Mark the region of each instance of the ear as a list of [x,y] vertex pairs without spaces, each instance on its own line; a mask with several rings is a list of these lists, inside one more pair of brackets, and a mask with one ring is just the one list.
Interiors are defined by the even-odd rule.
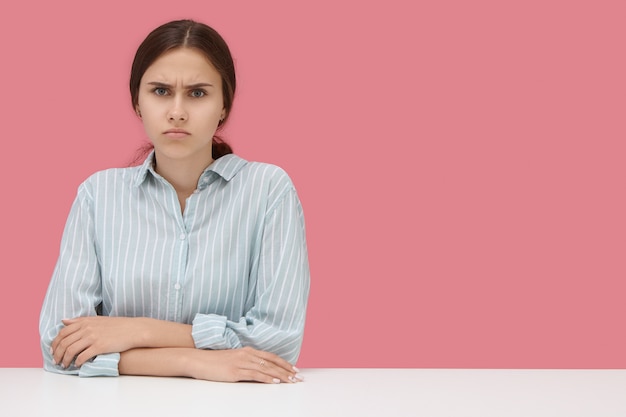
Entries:
[[137,115],[140,119],[142,118],[141,113],[141,112],[138,105],[135,107],[135,111]]

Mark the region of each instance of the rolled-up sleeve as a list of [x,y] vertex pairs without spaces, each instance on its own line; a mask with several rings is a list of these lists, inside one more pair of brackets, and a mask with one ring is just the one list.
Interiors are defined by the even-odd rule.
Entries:
[[270,206],[265,216],[257,260],[251,273],[255,275],[251,281],[256,282],[255,303],[239,320],[228,320],[227,317],[213,314],[196,314],[192,324],[192,335],[197,348],[208,349],[232,349],[247,346],[274,353],[293,364],[297,361],[302,343],[310,281],[310,276],[302,206],[294,188],[291,186]]
[[61,242],[60,254],[46,294],[41,312],[39,326],[44,369],[52,372],[85,376],[118,376],[119,353],[114,353],[99,355],[79,368],[72,365],[65,369],[53,363],[50,345],[63,326],[62,319],[97,315],[96,308],[102,301],[102,290],[94,234],[93,209],[89,192],[85,184],[82,184],[70,211]]

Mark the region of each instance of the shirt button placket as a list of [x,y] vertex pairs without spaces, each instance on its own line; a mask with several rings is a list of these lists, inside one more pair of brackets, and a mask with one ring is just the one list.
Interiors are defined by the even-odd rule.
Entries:
[[181,249],[181,262],[179,266],[179,270],[177,278],[175,283],[173,287],[175,291],[174,300],[175,298],[175,321],[180,321],[182,317],[182,293],[181,289],[182,287],[181,283],[184,279],[185,272],[187,267],[186,263],[188,248],[187,234],[182,230],[179,235],[179,239],[182,246]]

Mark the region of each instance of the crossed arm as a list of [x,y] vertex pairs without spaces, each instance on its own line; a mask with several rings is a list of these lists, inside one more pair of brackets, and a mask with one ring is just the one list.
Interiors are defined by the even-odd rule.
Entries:
[[203,350],[195,348],[190,325],[147,318],[135,318],[92,316],[63,320],[64,326],[52,342],[50,350],[54,364],[66,369],[73,362],[76,367],[80,367],[86,362],[97,355],[115,352],[120,352],[119,373],[131,375],[180,376],[225,382],[250,381],[269,383],[291,383],[303,380],[296,367],[274,354],[247,347],[239,349],[215,350]]

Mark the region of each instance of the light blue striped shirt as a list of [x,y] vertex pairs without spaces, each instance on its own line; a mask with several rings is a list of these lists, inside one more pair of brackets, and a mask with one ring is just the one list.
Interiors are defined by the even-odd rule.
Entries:
[[110,169],[96,173],[80,185],[64,230],[59,257],[43,305],[40,318],[41,346],[46,370],[83,376],[118,375],[119,353],[101,354],[78,369],[73,365],[65,370],[53,364],[49,348],[62,326],[61,319],[96,315],[98,305],[105,316],[146,317],[191,324],[195,347],[202,349],[231,349],[247,346],[274,353],[294,364],[298,358],[302,341],[309,288],[309,270],[302,208],[292,182],[284,171],[273,165],[246,161],[232,153],[217,159],[201,174],[196,191],[188,198],[183,214],[174,188],[152,168],[153,152],[140,167]]

